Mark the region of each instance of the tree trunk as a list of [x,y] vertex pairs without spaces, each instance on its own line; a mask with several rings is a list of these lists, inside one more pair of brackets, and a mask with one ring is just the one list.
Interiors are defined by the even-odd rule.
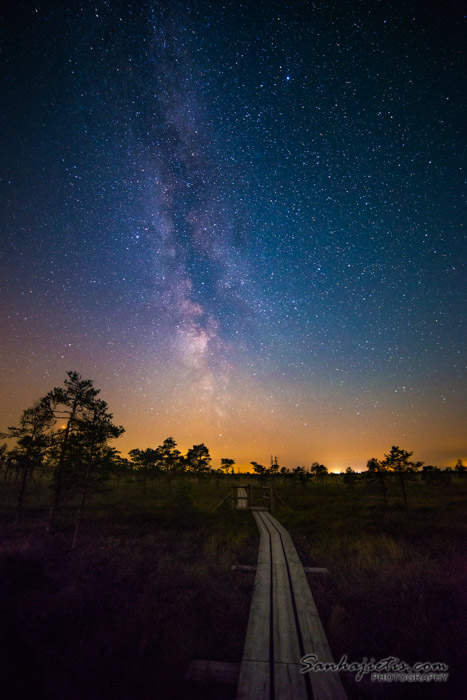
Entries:
[[80,504],[80,506],[75,525],[73,540],[71,549],[74,550],[76,546],[79,531],[82,518],[84,511],[87,498],[90,478],[91,468],[91,461],[90,461],[87,468],[86,473],[84,487]]
[[399,474],[400,481],[403,495],[403,499],[404,503],[405,511],[408,512],[408,505],[406,493],[404,476],[402,471],[400,471]]
[[58,464],[55,471],[55,484],[54,495],[49,513],[49,517],[47,527],[47,533],[52,530],[57,511],[59,510],[62,482],[62,475],[70,429],[71,423],[75,417],[77,408],[77,401],[74,401],[72,409],[65,430],[64,438]]
[[18,524],[21,519],[23,509],[24,499],[28,478],[29,471],[29,467],[26,465],[23,471],[20,488],[18,495],[17,501],[17,505],[14,524]]

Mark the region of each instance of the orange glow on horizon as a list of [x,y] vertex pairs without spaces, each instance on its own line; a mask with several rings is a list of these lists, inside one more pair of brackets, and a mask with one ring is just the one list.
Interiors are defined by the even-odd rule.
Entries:
[[[91,377],[100,391],[99,397],[107,402],[115,423],[125,428],[125,433],[111,444],[124,456],[132,449],[158,446],[169,436],[174,438],[182,455],[195,444],[204,443],[210,451],[212,469],[218,469],[222,458],[235,459],[235,472],[249,470],[252,460],[268,467],[271,455],[277,456],[280,468],[309,467],[316,460],[333,472],[344,472],[347,467],[364,472],[368,460],[373,457],[382,458],[394,444],[413,452],[416,460],[441,467],[454,466],[458,458],[466,460],[467,448],[462,397],[451,404],[438,403],[425,399],[415,411],[412,398],[405,404],[398,395],[397,414],[394,407],[394,398],[381,390],[369,392],[367,397],[358,396],[359,410],[355,410],[356,398],[350,393],[326,386],[284,385],[278,395],[276,380],[258,381],[238,370],[229,384],[212,374],[210,382],[180,382],[180,376],[155,367],[152,380],[142,389],[130,374],[124,384],[116,384],[112,373],[97,375],[95,368],[80,367],[83,377]],[[17,424],[22,411],[63,381],[66,370],[59,369],[51,376],[33,379],[25,385],[16,383],[14,375],[5,378],[4,402],[0,407],[0,429]]]

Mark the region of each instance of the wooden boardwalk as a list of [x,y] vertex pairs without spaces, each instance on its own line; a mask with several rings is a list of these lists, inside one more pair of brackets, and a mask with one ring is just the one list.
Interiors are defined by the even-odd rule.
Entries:
[[236,501],[236,509],[245,509],[249,508],[248,497],[247,493],[245,488],[241,487],[237,487],[236,490],[237,494]]
[[300,659],[307,654],[316,654],[320,662],[330,662],[334,660],[311,593],[305,573],[289,533],[269,512],[260,510],[253,513],[260,532],[260,541],[255,583],[237,693],[237,700],[345,700],[346,696],[338,672],[318,672],[300,673]]

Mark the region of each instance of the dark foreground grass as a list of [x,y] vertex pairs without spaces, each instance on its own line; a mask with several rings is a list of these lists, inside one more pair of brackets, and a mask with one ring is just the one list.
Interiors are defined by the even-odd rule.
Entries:
[[[0,628],[2,671],[0,675],[0,698],[64,700],[141,700],[159,698],[219,697],[216,688],[188,686],[183,676],[192,658],[238,662],[241,658],[251,596],[252,576],[233,572],[232,565],[239,562],[255,564],[258,538],[252,517],[229,510],[213,513],[212,509],[226,490],[215,483],[153,482],[143,492],[142,485],[121,479],[114,483],[111,496],[93,498],[76,551],[70,551],[73,524],[65,519],[59,531],[47,537],[42,526],[47,512],[37,503],[20,528],[6,531],[1,539]],[[222,697],[234,697],[233,689],[222,688]]]
[[[188,684],[183,678],[191,659],[240,662],[255,575],[232,571],[232,564],[256,564],[258,535],[252,516],[225,508],[212,512],[235,479],[158,479],[145,484],[122,477],[112,479],[111,493],[92,497],[76,549],[71,551],[74,509],[68,508],[56,533],[46,536],[48,486],[40,482],[31,493],[21,526],[12,529],[14,484],[4,484],[0,499],[0,521],[4,529],[0,539],[0,697],[4,700],[113,700],[234,699],[235,688]],[[408,517],[401,508],[397,484],[390,487],[390,511],[384,516],[378,495],[360,486],[346,488],[335,478],[320,486],[297,487],[278,480],[278,492],[288,506],[275,514],[291,532],[304,565],[328,567],[330,574],[309,574],[310,584],[336,660],[346,653],[350,661],[395,656],[409,663],[417,661],[445,662],[450,666],[449,684],[374,683],[367,678],[357,684],[354,673],[343,678],[350,698],[376,700],[415,698],[463,698],[467,576],[465,549],[467,485],[460,479],[443,488],[410,483]]]
[[295,509],[282,509],[276,515],[290,531],[305,564],[329,568],[329,574],[309,574],[309,582],[335,657],[339,660],[345,653],[351,661],[374,658],[378,660],[392,656],[412,664],[419,661],[443,662],[449,665],[449,683],[376,683],[367,678],[359,683],[355,682],[355,674],[345,675],[346,687],[351,698],[372,698],[384,700],[391,698],[464,698],[467,685],[465,670],[466,639],[467,561],[465,553],[467,486],[460,478],[447,487],[435,487],[417,483],[410,484],[408,516],[401,507],[397,484],[391,486],[389,511],[385,516],[378,494],[369,493],[362,485],[350,490],[339,484],[299,490],[283,489],[282,495]]

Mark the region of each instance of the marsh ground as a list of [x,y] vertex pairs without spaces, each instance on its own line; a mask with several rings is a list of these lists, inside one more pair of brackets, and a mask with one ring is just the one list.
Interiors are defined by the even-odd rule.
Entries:
[[[248,481],[245,477],[212,477],[199,481],[184,476],[170,480],[161,476],[144,484],[122,474],[111,479],[110,493],[93,495],[76,549],[71,551],[73,506],[64,511],[61,526],[52,535],[44,533],[49,495],[47,482],[40,480],[30,494],[21,525],[12,528],[14,483],[2,484],[0,511],[2,534],[0,538],[0,640],[4,671],[1,675],[2,697],[56,700],[128,700],[235,697],[235,689],[210,685],[199,687],[185,683],[184,674],[192,658],[240,662],[255,575],[231,570],[234,564],[255,564],[259,537],[251,514],[231,510],[227,505],[213,512],[232,484]],[[450,680],[444,684],[372,683],[368,678],[356,684],[353,673],[343,678],[350,698],[376,700],[391,698],[461,698],[466,641],[467,562],[465,552],[467,480],[455,477],[449,485],[427,485],[417,480],[408,484],[409,514],[401,507],[397,483],[390,485],[388,511],[384,513],[379,493],[359,482],[347,488],[337,476],[305,487],[279,476],[276,488],[284,503],[275,514],[289,530],[305,565],[327,567],[329,574],[309,574],[310,584],[336,660],[346,653],[350,661],[395,656],[411,664],[417,661],[445,662],[450,668]]]

